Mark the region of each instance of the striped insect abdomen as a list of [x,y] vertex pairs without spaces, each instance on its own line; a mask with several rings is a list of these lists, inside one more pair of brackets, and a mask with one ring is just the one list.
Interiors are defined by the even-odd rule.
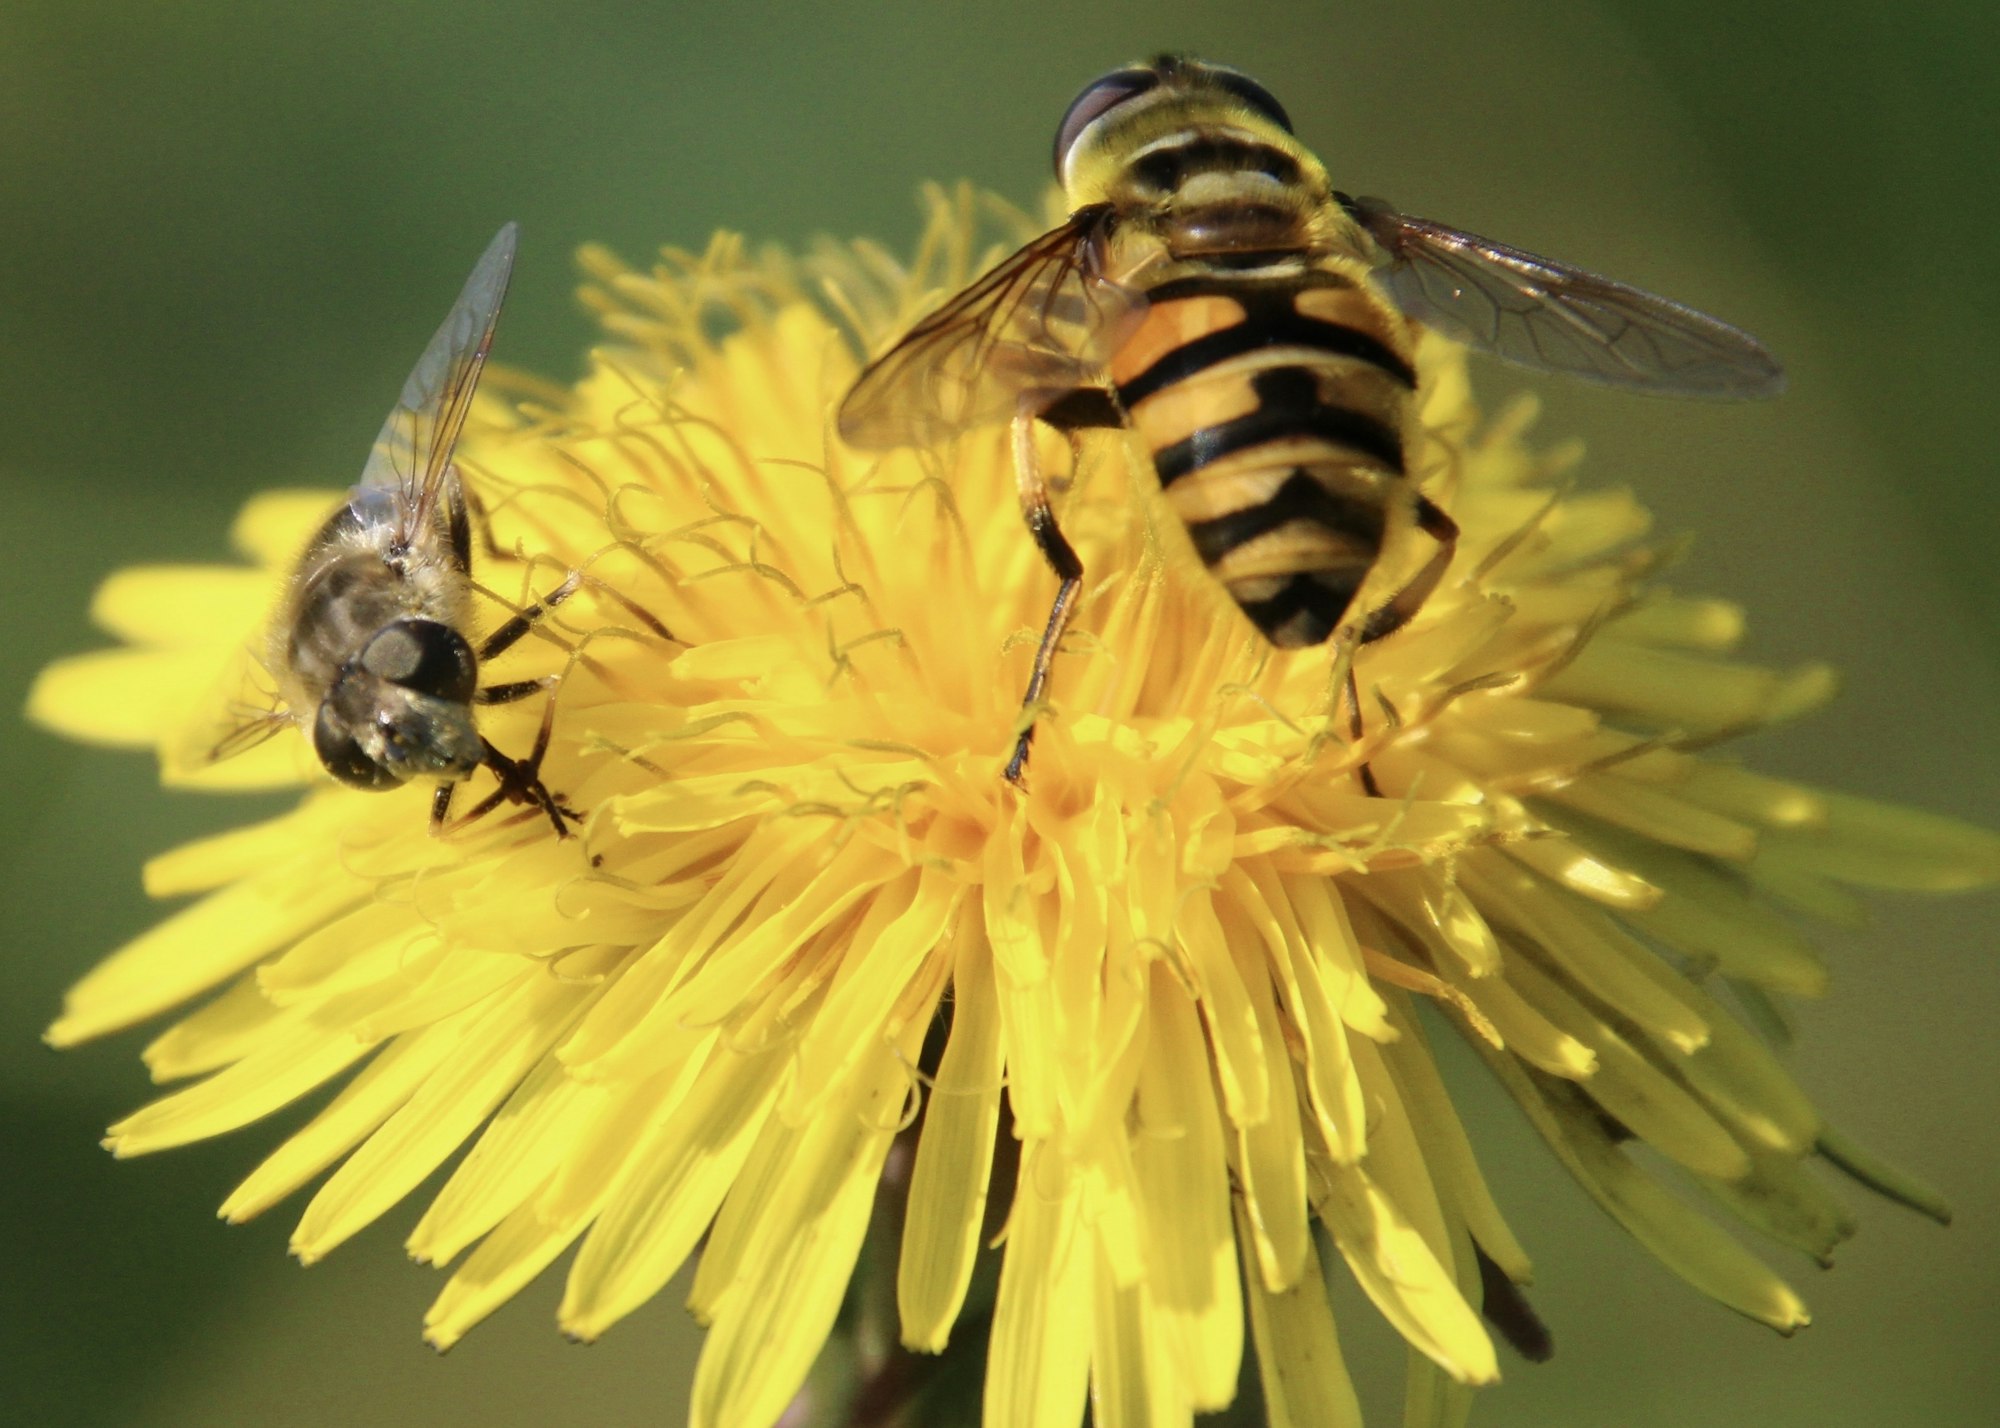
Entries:
[[1111,369],[1121,403],[1147,446],[1166,497],[1186,526],[1198,554],[1260,631],[1279,648],[1322,643],[1337,627],[1380,553],[1391,509],[1408,498],[1402,439],[1415,380],[1401,323],[1379,300],[1341,273],[1315,269],[1274,278],[1219,271],[1171,279],[1150,291],[1144,316],[1113,357]]

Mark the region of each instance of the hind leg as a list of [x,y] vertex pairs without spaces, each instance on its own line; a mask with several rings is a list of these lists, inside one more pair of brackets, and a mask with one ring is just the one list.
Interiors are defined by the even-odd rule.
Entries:
[[[1438,549],[1410,581],[1363,620],[1355,643],[1358,648],[1397,632],[1413,618],[1436,589],[1453,558],[1460,531],[1450,516],[1427,498],[1418,493],[1415,504],[1415,527],[1436,541]],[[1357,744],[1363,735],[1363,718],[1357,679],[1350,663],[1346,683],[1350,714],[1350,737]],[[1382,796],[1370,766],[1365,762],[1358,767],[1358,777],[1365,792],[1372,797]]]

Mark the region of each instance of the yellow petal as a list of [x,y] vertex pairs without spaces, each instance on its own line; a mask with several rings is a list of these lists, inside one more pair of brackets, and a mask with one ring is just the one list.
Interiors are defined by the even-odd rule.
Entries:
[[74,740],[116,747],[150,748],[208,689],[213,672],[178,652],[123,649],[67,657],[44,668],[31,686],[26,713],[31,720]]
[[915,1351],[941,1351],[966,1296],[984,1222],[1002,1085],[1003,1047],[990,956],[980,925],[967,915],[961,922],[953,981],[951,1033],[927,1101],[910,1183],[898,1268],[897,1293],[903,1344]]
[[604,1088],[576,1081],[554,1057],[545,1057],[502,1106],[411,1232],[405,1249],[419,1263],[444,1263],[509,1217],[550,1181],[609,1097]]
[[[1271,1428],[1362,1428],[1359,1402],[1345,1368],[1317,1254],[1308,1243],[1307,1260],[1294,1284],[1280,1293],[1268,1290],[1257,1276],[1250,1277],[1247,1293],[1266,1414]],[[1240,1201],[1237,1210],[1240,1237],[1247,1241],[1251,1234]]]
[[1044,1146],[1027,1142],[1022,1149],[990,1340],[984,1390],[984,1422],[1030,1428],[1075,1428],[1084,1404],[1090,1352],[1090,1339],[1077,1328],[1089,1321],[1093,1247],[1080,1215],[1081,1181],[1073,1177],[1063,1186],[1042,1182]]
[[768,1117],[786,1061],[781,1052],[767,1050],[747,1057],[726,1051],[706,1067],[663,1124],[624,1165],[571,1271],[557,1319],[566,1332],[586,1341],[594,1339],[657,1292],[687,1259],[738,1175]]
[[506,993],[468,1015],[452,1057],[352,1155],[314,1197],[293,1234],[290,1248],[304,1262],[313,1262],[373,1220],[402,1197],[449,1155],[514,1087],[570,1023],[593,989],[564,985],[531,969]]
[[[779,1183],[763,1202],[755,1226],[740,1226],[739,1279],[718,1306],[695,1373],[689,1419],[690,1428],[757,1428],[774,1423],[797,1392],[837,1317],[875,1199],[877,1178],[910,1088],[902,1060],[882,1053],[862,1076],[844,1105],[797,1132],[783,1131],[785,1168]],[[779,1123],[770,1121],[764,1134],[773,1136]],[[917,1047],[909,1044],[903,1051],[913,1061]]]
[[1596,1119],[1586,1114],[1558,1113],[1526,1075],[1500,1058],[1487,1058],[1541,1133],[1592,1197],[1667,1268],[1697,1289],[1731,1308],[1787,1334],[1811,1322],[1802,1300],[1764,1265],[1728,1235],[1649,1178],[1611,1142]]
[[231,546],[262,566],[289,569],[309,537],[347,497],[343,492],[309,489],[276,489],[253,496],[241,509],[230,531]]
[[46,1034],[51,1045],[65,1047],[122,1028],[160,1012],[237,973],[267,953],[354,905],[367,893],[365,884],[336,867],[307,868],[297,862],[277,865],[261,875],[212,894],[133,940],[83,978],[65,998],[64,1013]]
[[109,633],[129,643],[163,650],[210,650],[236,632],[254,629],[273,602],[275,583],[268,572],[225,566],[173,565],[129,567],[110,576],[99,586],[90,608],[93,621]]
[[1336,1244],[1364,1291],[1403,1337],[1461,1383],[1488,1383],[1498,1378],[1498,1367],[1492,1345],[1476,1314],[1463,1299],[1455,1279],[1397,1207],[1360,1167],[1329,1168],[1326,1198],[1317,1207]]
[[356,1145],[399,1109],[457,1045],[460,1029],[447,1023],[414,1037],[402,1038],[383,1048],[314,1119],[270,1155],[225,1200],[218,1214],[229,1223],[240,1223],[257,1215],[294,1191]]

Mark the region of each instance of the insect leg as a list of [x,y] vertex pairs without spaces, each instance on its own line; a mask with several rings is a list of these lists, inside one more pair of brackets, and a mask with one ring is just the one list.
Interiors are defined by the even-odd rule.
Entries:
[[578,821],[582,816],[549,790],[540,777],[539,771],[551,737],[555,711],[555,689],[552,681],[536,740],[530,753],[524,759],[514,760],[503,754],[489,741],[481,739],[485,754],[484,764],[494,772],[500,786],[459,823],[469,822],[494,808],[501,799],[539,809],[548,817],[559,838],[569,837],[568,821]]
[[[1352,662],[1346,674],[1346,696],[1350,709],[1349,730],[1351,744],[1358,744],[1363,736],[1364,729],[1358,685]],[[1367,797],[1379,798],[1383,795],[1369,763],[1363,762],[1358,767],[1358,778]]]
[[1035,449],[1033,433],[1034,418],[1025,399],[1011,427],[1019,497],[1026,522],[1038,547],[1061,582],[1035,657],[1022,706],[1031,714],[1003,774],[1009,783],[1020,785],[1033,734],[1032,710],[1043,694],[1055,651],[1072,614],[1083,571],[1082,564],[1059,527],[1048,501],[1048,492]]
[[460,498],[455,517],[465,524],[466,529],[462,539],[468,569],[471,546],[471,533],[476,528],[480,544],[490,560],[503,561],[516,557],[516,553],[500,546],[494,536],[490,514],[484,501],[461,481],[459,485]]
[[452,801],[458,784],[454,781],[440,784],[434,792],[430,821],[430,830],[433,836],[441,836],[447,828]]
[[548,612],[568,599],[581,587],[583,577],[573,570],[559,587],[505,622],[484,641],[477,653],[478,660],[483,663],[503,652],[519,641]]
[[481,705],[494,705],[514,702],[551,688],[551,680],[547,678],[530,679],[486,686],[475,693],[474,702]]
[[471,519],[468,508],[469,497],[455,465],[448,465],[443,477],[449,534],[449,546],[455,567],[459,572],[469,574],[471,565]]
[[1358,643],[1365,645],[1397,631],[1415,616],[1440,582],[1455,552],[1460,530],[1451,517],[1420,493],[1416,498],[1416,527],[1439,544],[1436,553],[1412,579],[1383,605],[1370,613],[1362,625]]
[[505,801],[521,805],[531,813],[538,810],[549,818],[559,837],[569,837],[569,823],[580,821],[582,815],[545,786],[539,771],[551,739],[561,676],[548,676],[481,689],[474,697],[479,704],[508,703],[541,691],[547,695],[536,740],[527,757],[513,760],[482,736],[483,766],[493,771],[498,786],[462,815],[452,819],[450,810],[457,783],[443,783],[434,796],[430,826],[434,835],[450,834],[484,817]]
[[[1455,553],[1460,530],[1450,516],[1429,499],[1418,493],[1415,498],[1415,525],[1438,544],[1438,549],[1417,574],[1387,601],[1367,616],[1358,631],[1357,648],[1396,632],[1414,618],[1440,582]],[[1346,680],[1351,739],[1358,743],[1363,733],[1363,718],[1357,680],[1351,663]],[[1358,769],[1359,781],[1368,797],[1382,796],[1370,766],[1364,762]]]
[[594,593],[614,600],[658,638],[668,643],[682,643],[659,618],[604,579],[582,572],[581,579]]

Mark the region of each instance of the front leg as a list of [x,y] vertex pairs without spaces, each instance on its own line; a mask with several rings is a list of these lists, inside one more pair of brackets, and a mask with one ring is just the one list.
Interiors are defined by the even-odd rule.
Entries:
[[450,813],[458,783],[442,783],[434,796],[430,824],[434,836],[448,835],[483,818],[505,801],[546,814],[560,839],[570,836],[569,824],[580,822],[582,815],[546,786],[540,777],[540,767],[551,739],[559,677],[545,677],[480,689],[474,700],[483,705],[511,702],[541,691],[547,694],[537,738],[529,755],[521,760],[511,759],[482,737],[483,766],[493,771],[498,786],[463,815],[453,819]]
[[1084,567],[1062,532],[1049,503],[1047,485],[1040,466],[1033,435],[1034,415],[1025,399],[1011,426],[1019,497],[1028,529],[1060,582],[1035,658],[1022,706],[1029,717],[1003,774],[1008,782],[1022,787],[1022,776],[1034,730],[1033,712],[1045,689],[1054,653],[1072,616],[1075,597],[1080,585]]

